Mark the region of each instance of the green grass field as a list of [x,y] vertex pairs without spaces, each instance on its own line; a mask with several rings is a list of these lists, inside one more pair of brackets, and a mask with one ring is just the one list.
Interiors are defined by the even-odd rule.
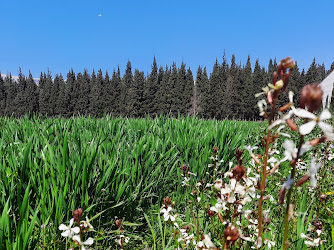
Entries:
[[[181,185],[182,179],[180,165],[187,164],[200,180],[205,175],[213,147],[219,147],[219,158],[224,160],[220,171],[228,171],[228,161],[235,161],[234,153],[236,148],[242,148],[246,145],[259,145],[264,128],[259,122],[202,120],[195,118],[182,118],[176,119],[161,117],[154,119],[126,119],[106,117],[102,119],[78,118],[18,119],[0,118],[0,172],[1,178],[0,191],[0,239],[1,249],[65,249],[66,243],[57,227],[62,223],[68,223],[72,216],[72,210],[81,207],[90,219],[95,231],[88,234],[96,239],[92,249],[116,249],[117,229],[114,221],[120,217],[124,222],[125,234],[130,237],[129,248],[142,249],[146,246],[153,249],[172,248],[172,239],[168,228],[161,220],[159,213],[163,197],[170,196],[180,209],[187,200],[189,190]],[[298,225],[291,237],[296,247],[304,247],[297,234],[307,226],[305,218],[309,217],[309,221],[316,216],[329,219],[324,211],[311,204],[316,201],[316,197],[307,195],[305,190],[300,190],[296,202],[297,215],[294,219]],[[270,212],[273,228],[271,233],[279,243],[280,237],[280,222],[283,211],[277,204],[267,201],[266,205],[272,208]],[[283,165],[282,176],[273,177],[268,184],[267,192],[272,194],[276,200],[280,187],[276,185],[286,172]],[[332,231],[329,223],[322,226],[328,228],[326,249],[332,249]],[[328,172],[327,179],[329,186],[333,188],[333,174]],[[331,194],[329,197],[328,210],[333,208]],[[244,163],[248,162],[250,156],[244,155]]]

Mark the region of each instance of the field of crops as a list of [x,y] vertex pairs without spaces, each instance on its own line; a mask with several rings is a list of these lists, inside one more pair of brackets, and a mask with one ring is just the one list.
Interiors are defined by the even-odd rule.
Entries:
[[72,216],[72,210],[81,207],[86,215],[90,217],[95,230],[92,235],[95,239],[94,248],[116,248],[117,232],[114,219],[121,218],[134,246],[141,248],[146,245],[151,246],[159,233],[158,226],[155,222],[154,211],[161,206],[163,197],[174,194],[176,202],[183,202],[183,188],[180,184],[183,179],[180,173],[180,166],[186,163],[197,176],[205,175],[213,146],[220,147],[219,158],[227,162],[234,158],[234,150],[258,140],[260,124],[255,122],[203,120],[195,118],[183,118],[175,119],[162,117],[154,119],[126,119],[106,117],[102,119],[76,118],[70,119],[54,118],[16,119],[0,118],[0,171],[1,179],[0,212],[0,241],[4,249],[30,249],[41,248],[60,249],[65,248],[65,240],[60,236],[59,225],[68,222]]

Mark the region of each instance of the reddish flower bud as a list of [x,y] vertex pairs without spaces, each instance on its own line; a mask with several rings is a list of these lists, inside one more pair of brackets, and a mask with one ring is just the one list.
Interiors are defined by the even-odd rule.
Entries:
[[219,148],[215,146],[213,149],[214,154],[215,153],[218,153],[219,149]]
[[223,233],[224,235],[225,240],[228,242],[232,242],[236,241],[239,238],[240,234],[239,236],[239,231],[235,226],[231,226],[231,225],[229,226],[225,229]]
[[245,173],[245,168],[241,165],[236,165],[232,170],[232,174],[233,174],[232,178],[237,179],[235,180],[240,181],[244,175]]
[[307,107],[308,111],[313,112],[321,108],[322,102],[322,98],[323,92],[320,85],[317,83],[313,83],[315,84],[310,84],[306,85],[302,88],[300,100],[300,107],[304,109]]
[[309,180],[310,176],[307,174],[306,174],[297,182],[296,187],[298,187],[302,185],[307,181]]
[[121,219],[117,219],[119,220],[116,220],[116,225],[118,229],[122,230],[123,225]]
[[77,209],[72,211],[73,216],[75,223],[76,221],[79,225],[80,223],[80,221],[82,216],[83,210],[80,208]]
[[312,140],[309,142],[311,146],[315,146],[318,145],[318,144],[323,142],[326,141],[326,137],[320,137],[322,138],[317,138]]
[[289,119],[286,119],[286,122],[291,129],[291,130],[295,131],[299,128],[297,126],[291,118],[287,118]]

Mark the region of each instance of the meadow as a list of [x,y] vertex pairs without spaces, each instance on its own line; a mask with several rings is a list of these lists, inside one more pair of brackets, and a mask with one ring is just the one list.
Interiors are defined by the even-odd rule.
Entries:
[[80,117],[67,119],[61,118],[26,118],[20,119],[0,118],[0,171],[1,179],[0,212],[0,240],[2,249],[66,249],[66,242],[58,228],[61,223],[66,223],[72,218],[72,211],[80,207],[83,211],[83,218],[87,215],[95,230],[89,233],[95,240],[92,249],[117,249],[117,237],[120,233],[115,224],[116,219],[122,219],[124,226],[124,233],[131,238],[127,246],[138,249],[146,247],[157,249],[173,247],[172,238],[168,227],[161,222],[159,211],[164,197],[171,196],[178,205],[187,201],[187,188],[181,185],[183,179],[180,166],[186,164],[200,178],[206,174],[213,146],[219,147],[219,159],[223,159],[226,164],[222,165],[222,172],[229,170],[228,162],[233,161],[235,149],[258,142],[262,128],[260,122],[203,120],[195,117],[177,118],[160,117],[153,119],[131,119],[107,117],[98,119]]

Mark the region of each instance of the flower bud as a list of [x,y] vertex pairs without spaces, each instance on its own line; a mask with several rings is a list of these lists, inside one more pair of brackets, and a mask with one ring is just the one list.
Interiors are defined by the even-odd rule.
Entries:
[[310,84],[306,85],[302,88],[300,100],[300,107],[304,109],[307,108],[309,112],[313,112],[321,108],[322,102],[322,98],[323,92],[320,85],[317,83],[313,83],[315,84]]
[[239,237],[240,236],[239,234],[239,230],[234,226],[231,225],[229,226],[225,229],[223,233],[224,235],[225,240],[228,242],[232,242],[236,241]]
[[72,211],[74,221],[78,223],[79,225],[80,223],[80,221],[82,216],[83,210],[80,208],[77,209]]
[[241,165],[236,165],[232,170],[232,174],[233,174],[232,178],[237,179],[235,180],[240,181],[244,175],[245,173],[245,168]]
[[287,189],[283,186],[281,190],[280,189],[279,199],[279,203],[282,205],[284,202],[286,190]]

